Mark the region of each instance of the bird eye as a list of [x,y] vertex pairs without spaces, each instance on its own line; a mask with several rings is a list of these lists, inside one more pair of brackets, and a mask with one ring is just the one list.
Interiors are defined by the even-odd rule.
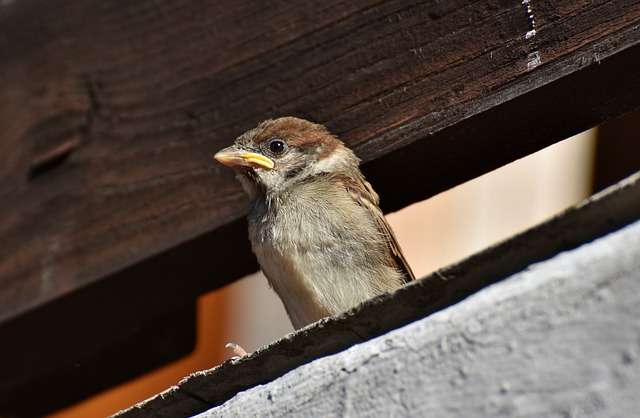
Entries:
[[280,154],[284,152],[287,148],[287,145],[283,140],[279,139],[273,139],[269,142],[268,146],[269,150],[270,151],[275,154]]

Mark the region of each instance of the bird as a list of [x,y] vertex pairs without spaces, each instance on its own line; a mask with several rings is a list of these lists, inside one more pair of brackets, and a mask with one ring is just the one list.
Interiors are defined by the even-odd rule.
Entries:
[[325,126],[292,116],[266,120],[239,136],[232,145],[214,154],[215,160],[233,169],[249,199],[248,232],[253,252],[271,287],[281,300],[294,328],[299,329],[322,318],[336,315],[380,294],[391,291],[416,278],[379,206],[379,197],[359,169],[360,159],[339,138],[328,131]]

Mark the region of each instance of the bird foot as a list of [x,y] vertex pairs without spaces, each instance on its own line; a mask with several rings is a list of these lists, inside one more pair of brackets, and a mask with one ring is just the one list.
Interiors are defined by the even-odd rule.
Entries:
[[233,359],[239,359],[248,355],[250,353],[248,353],[239,345],[235,343],[230,342],[225,345],[226,348],[231,348],[236,355],[231,358]]

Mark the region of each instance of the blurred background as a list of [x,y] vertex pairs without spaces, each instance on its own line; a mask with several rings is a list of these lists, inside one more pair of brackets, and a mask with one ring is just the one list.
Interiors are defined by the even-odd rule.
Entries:
[[[529,227],[541,222],[640,168],[640,110],[577,135],[422,202],[418,202],[395,213],[388,214],[388,218],[411,266],[418,277],[455,262]],[[190,373],[216,366],[232,356],[231,350],[223,348],[227,342],[236,342],[250,352],[277,339],[293,330],[278,297],[269,289],[265,278],[258,272],[200,298],[198,302],[197,345],[192,354],[180,360],[86,400],[50,416],[55,417],[88,417],[109,415],[154,395],[175,384]]]

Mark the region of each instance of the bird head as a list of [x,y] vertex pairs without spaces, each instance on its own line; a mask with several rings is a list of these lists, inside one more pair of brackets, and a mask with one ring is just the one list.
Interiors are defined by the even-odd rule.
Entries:
[[288,189],[297,183],[318,175],[336,173],[357,169],[359,160],[337,137],[328,132],[325,126],[294,117],[280,117],[282,118],[266,120],[237,138],[234,144],[216,153],[214,157],[217,161],[234,169],[245,190],[253,199],[261,194],[277,193]]

